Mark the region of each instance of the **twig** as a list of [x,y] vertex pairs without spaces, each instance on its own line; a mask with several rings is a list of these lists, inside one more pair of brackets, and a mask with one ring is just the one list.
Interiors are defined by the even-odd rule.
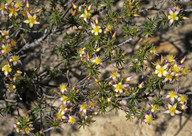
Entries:
[[45,29],[44,34],[43,36],[31,43],[28,43],[23,46],[16,54],[18,54],[22,51],[32,48],[34,48],[40,44],[40,42],[44,40],[49,34],[48,32],[47,34],[47,29]]
[[56,127],[51,127],[43,131],[45,133],[49,131],[50,131]]
[[4,101],[12,103],[16,103],[18,101],[9,99],[3,99],[5,100],[1,100]]
[[70,89],[72,86],[71,80],[69,78],[69,71],[68,69],[66,75],[69,85]]
[[187,12],[191,12],[192,10],[192,9],[186,9],[183,11]]
[[117,45],[119,47],[133,40],[133,38],[130,38],[125,41]]

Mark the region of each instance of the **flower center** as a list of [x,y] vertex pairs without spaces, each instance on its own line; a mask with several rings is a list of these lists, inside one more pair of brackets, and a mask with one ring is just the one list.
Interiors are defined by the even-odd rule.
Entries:
[[158,74],[163,75],[164,71],[164,68],[162,67],[160,67],[158,69],[157,68]]
[[25,133],[29,133],[30,131],[30,130],[27,126],[25,129]]
[[60,84],[60,89],[61,91],[65,91],[66,90],[66,86],[62,84],[61,86]]
[[170,92],[169,94],[170,98],[175,98],[176,96],[176,92]]
[[5,53],[9,53],[10,51],[10,47],[8,46],[4,46],[3,51]]
[[177,20],[177,14],[175,13],[171,13],[170,15],[170,19],[175,20]]
[[170,114],[175,114],[176,110],[174,107],[170,107],[169,110]]
[[68,98],[68,97],[64,95],[62,97],[63,102],[64,101]]
[[17,56],[13,56],[15,57],[12,57],[12,61],[14,62],[18,62],[19,58]]
[[152,108],[153,112],[156,112],[158,109],[156,105],[153,105]]
[[15,5],[17,8],[21,7],[22,6],[22,2],[21,1],[17,1]]
[[176,65],[174,65],[172,70],[175,72],[179,72],[180,70],[180,68]]
[[31,24],[35,24],[36,20],[34,17],[30,17],[29,20],[30,25]]
[[116,73],[112,73],[111,76],[112,78],[116,78],[118,74]]
[[13,91],[14,90],[14,86],[15,85],[11,84],[9,85],[8,86],[8,90]]
[[110,30],[112,29],[112,26],[111,25],[107,25],[107,29]]
[[12,0],[7,0],[6,2],[10,4],[12,3]]
[[81,55],[84,54],[84,49],[81,49],[77,52]]
[[73,124],[74,122],[75,124],[76,120],[74,117],[70,117],[69,120],[69,122]]
[[11,68],[7,65],[5,66],[4,67],[4,71],[8,72],[10,69]]
[[67,109],[65,108],[67,107],[64,106],[60,107],[61,112],[62,111],[65,111]]
[[62,118],[62,113],[60,111],[57,115],[57,117],[60,121]]
[[10,9],[10,14],[16,15],[14,14],[16,14],[16,10],[17,9],[14,8]]
[[120,91],[123,89],[123,85],[121,84],[117,84],[116,88],[119,92]]
[[86,18],[87,18],[91,15],[88,13],[84,13],[83,17]]
[[169,81],[170,80],[172,79],[172,75],[171,74],[167,74],[166,77]]
[[180,98],[180,99],[182,102],[186,102],[187,100],[187,99],[186,95],[182,95]]
[[81,107],[81,109],[84,110],[82,111],[87,110],[87,105],[86,104],[82,104]]
[[145,120],[146,120],[147,123],[151,123],[152,121],[152,116],[148,115],[147,115]]
[[98,57],[95,58],[95,63],[98,64],[102,63],[101,62],[101,59]]
[[0,7],[1,10],[3,11],[5,8],[5,4],[2,3]]
[[94,29],[94,33],[99,33],[100,29],[97,25]]

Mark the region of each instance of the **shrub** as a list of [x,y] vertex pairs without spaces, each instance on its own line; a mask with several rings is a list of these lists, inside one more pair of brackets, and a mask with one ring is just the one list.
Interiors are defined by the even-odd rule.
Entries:
[[[172,55],[165,56],[158,54],[153,43],[149,43],[141,44],[145,39],[149,39],[159,31],[165,29],[175,27],[183,22],[186,18],[184,14],[185,10],[172,1],[168,2],[172,6],[165,9],[156,7],[161,6],[166,3],[160,2],[147,9],[142,9],[143,1],[135,0],[125,0],[121,9],[114,10],[115,4],[115,0],[90,0],[74,3],[71,0],[66,2],[55,0],[48,1],[48,8],[39,1],[1,0],[1,27],[0,46],[1,52],[0,56],[1,62],[1,100],[5,102],[5,105],[1,106],[1,114],[5,116],[9,114],[15,116],[16,122],[13,126],[18,135],[43,135],[52,129],[58,127],[65,123],[80,126],[84,126],[94,122],[93,118],[97,115],[103,114],[112,110],[121,110],[125,111],[127,120],[134,117],[150,125],[159,112],[168,113],[173,116],[187,110],[187,95],[180,92],[179,87],[165,92],[163,87],[166,85],[172,85],[177,82],[182,77],[188,75],[188,70],[183,64],[185,57],[180,59]],[[31,52],[37,53],[35,49],[39,49],[39,59],[34,67],[26,66],[27,59]],[[127,53],[123,46],[133,40],[137,40],[140,47],[133,53]],[[135,19],[139,18],[146,12],[154,11],[157,11],[157,15],[151,18],[148,18],[139,25],[135,23]],[[59,59],[59,63],[44,59],[47,50],[54,51],[52,55],[57,55]],[[112,70],[110,75],[101,76],[108,65],[112,65]],[[122,30],[124,42],[119,42],[117,38],[118,30]],[[143,76],[135,83],[131,82],[135,79],[134,73]],[[55,40],[59,34],[64,36],[62,41]],[[31,60],[35,60],[35,57],[30,57]],[[59,78],[63,81],[56,82]],[[77,76],[77,81],[72,78]],[[51,37],[56,38],[51,41]],[[47,65],[42,61],[47,61]],[[150,72],[145,71],[150,68]],[[48,46],[43,47],[46,43]],[[71,32],[70,28],[73,28]]]

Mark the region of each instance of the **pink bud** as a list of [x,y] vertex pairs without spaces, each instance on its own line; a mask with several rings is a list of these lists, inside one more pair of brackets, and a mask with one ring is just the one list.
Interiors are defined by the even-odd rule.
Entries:
[[88,6],[87,10],[91,10],[92,4]]

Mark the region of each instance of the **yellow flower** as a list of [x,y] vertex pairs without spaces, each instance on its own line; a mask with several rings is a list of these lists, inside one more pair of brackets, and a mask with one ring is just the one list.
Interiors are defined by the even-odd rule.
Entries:
[[169,8],[169,13],[168,18],[170,21],[169,22],[169,26],[171,26],[173,22],[179,19],[179,17],[177,16],[180,10],[179,8],[178,10],[174,12],[170,9]]
[[16,41],[12,39],[10,40],[10,44],[12,47],[16,46]]
[[175,61],[175,57],[172,55],[167,55],[167,58],[168,62],[174,62]]
[[173,74],[167,73],[165,76],[165,81],[172,81],[173,76],[171,75]]
[[9,72],[13,71],[12,70],[9,64],[8,65],[4,65],[2,69],[3,72],[4,70],[4,74],[7,76]]
[[59,109],[59,113],[60,111],[63,115],[67,110],[67,109],[65,105],[63,104],[62,104]]
[[181,72],[182,72],[183,75],[187,75],[188,73],[188,72],[187,68],[182,68]]
[[113,72],[112,72],[110,77],[114,80],[118,77],[120,77],[120,76],[117,71]]
[[30,130],[29,126],[28,128],[27,126],[24,130],[26,134],[29,134]]
[[19,134],[20,130],[20,122],[18,122],[12,126],[15,128],[16,132],[18,132]]
[[177,73],[180,71],[180,67],[176,64],[174,64],[172,68],[173,73],[174,72],[178,72]]
[[151,112],[155,113],[156,112],[159,110],[157,105],[151,105]]
[[169,96],[168,94],[169,98],[177,98],[177,93],[174,91],[169,92]]
[[115,92],[119,92],[122,93],[123,91],[124,86],[123,85],[120,81],[118,84],[113,85],[115,89]]
[[173,107],[169,107],[169,112],[172,116],[176,113],[176,109]]
[[21,0],[17,0],[15,6],[17,8],[19,8],[23,6],[23,2]]
[[12,4],[12,0],[7,0],[5,1],[9,4]]
[[10,52],[11,50],[10,46],[8,45],[3,45],[2,48],[2,53],[6,54]]
[[15,73],[13,80],[14,82],[17,81],[21,80],[22,76],[21,77],[21,73]]
[[15,89],[15,85],[11,84],[9,84],[8,83],[7,88],[9,91],[13,91]]
[[10,11],[9,16],[10,17],[19,15],[17,13],[17,11],[19,9],[13,8],[9,8],[9,13]]
[[155,48],[152,48],[150,51],[150,53],[156,54],[156,52],[157,52]]
[[20,130],[19,126],[17,126],[15,127],[16,131],[17,132],[21,131]]
[[57,118],[58,120],[62,120],[63,116],[64,115],[60,112],[57,113]]
[[84,102],[81,106],[80,104],[80,111],[79,111],[83,117],[83,114],[85,117],[88,107],[89,106],[85,103]]
[[178,20],[177,14],[175,12],[171,12],[168,17],[168,19],[172,20],[175,21],[173,20]]
[[185,104],[181,104],[183,105],[180,105],[180,107],[182,110],[186,110],[188,108]]
[[92,28],[93,28],[91,32],[95,34],[96,35],[97,35],[102,32],[102,31],[101,27],[92,23],[91,24]]
[[7,38],[8,36],[9,38],[9,29],[8,31],[4,30],[3,30],[1,31],[0,31],[2,35],[3,36]]
[[113,25],[107,24],[106,28],[104,32],[105,34],[109,31],[111,31],[113,27],[111,26]]
[[162,65],[163,64],[163,60],[158,60],[153,64],[157,66],[158,65]]
[[4,13],[6,6],[4,3],[1,3],[0,8],[1,14],[4,15]]
[[37,22],[36,18],[36,14],[35,13],[32,17],[27,11],[28,20],[25,20],[24,23],[29,23],[30,28],[33,27],[34,24],[39,24],[41,23]]
[[84,12],[80,17],[83,17],[85,21],[86,23],[87,21],[87,20],[90,16],[91,14],[88,12],[87,12],[86,8]]
[[174,9],[176,10],[180,9],[179,6],[175,6]]
[[84,103],[84,104],[81,105],[80,108],[82,111],[86,111],[88,107],[88,105]]
[[182,102],[182,104],[186,102],[187,102],[188,97],[186,96],[188,95],[183,94],[178,98],[178,102],[179,100],[181,104]]
[[62,97],[57,100],[64,102],[62,103],[66,103],[68,98],[66,95],[62,95]]
[[74,116],[70,116],[68,122],[72,124],[74,124],[76,122],[76,118]]
[[66,91],[67,90],[67,86],[65,84],[61,84],[59,87],[59,88],[62,93]]
[[101,61],[100,57],[96,57],[94,60],[95,63],[97,64],[101,64],[102,61]]
[[94,103],[90,101],[88,105],[90,106],[88,107],[94,107]]
[[4,11],[6,7],[4,3],[1,3],[0,8],[1,11]]
[[91,62],[96,63],[94,64],[101,65],[103,68],[104,66],[102,63],[102,61],[100,57],[95,55],[95,58],[90,61]]
[[145,118],[145,122],[149,124],[151,123],[153,119],[152,116],[153,115],[146,115]]
[[161,77],[166,75],[167,73],[166,69],[167,69],[168,64],[164,65],[165,66],[160,66],[158,63],[156,67],[155,73],[158,74],[158,77]]
[[13,61],[13,65],[16,65],[19,61],[19,56],[12,56],[10,60],[12,63]]
[[178,98],[177,91],[170,91],[167,96],[167,98],[170,98],[172,103],[174,103],[174,100]]
[[78,51],[78,53],[81,57],[84,53],[85,55],[85,48],[80,48]]
[[163,113],[170,113],[171,116],[175,116],[173,115],[181,113],[180,111],[176,110],[177,104],[172,105],[168,104],[168,110]]

